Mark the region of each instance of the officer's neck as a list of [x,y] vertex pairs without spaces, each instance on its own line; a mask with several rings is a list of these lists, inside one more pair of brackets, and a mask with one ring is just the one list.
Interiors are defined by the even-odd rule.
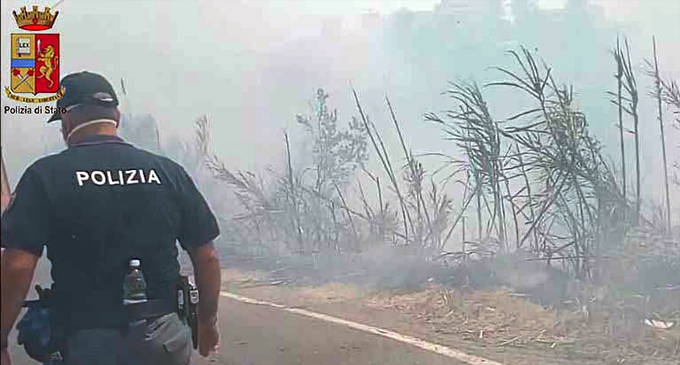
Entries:
[[113,136],[118,137],[117,128],[113,124],[109,123],[97,123],[90,125],[86,126],[74,132],[69,138],[67,142],[70,145],[78,143],[95,136]]

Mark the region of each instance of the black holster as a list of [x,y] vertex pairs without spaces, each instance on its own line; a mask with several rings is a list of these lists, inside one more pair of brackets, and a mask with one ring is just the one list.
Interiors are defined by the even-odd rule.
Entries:
[[181,276],[178,286],[178,313],[181,319],[183,319],[191,329],[192,342],[194,350],[198,348],[198,318],[197,309],[199,301],[199,295],[198,290],[194,283],[190,280],[188,276]]

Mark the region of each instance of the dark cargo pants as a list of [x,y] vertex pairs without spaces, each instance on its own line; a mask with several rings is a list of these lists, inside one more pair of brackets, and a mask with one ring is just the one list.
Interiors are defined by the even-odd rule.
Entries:
[[180,319],[178,315],[173,313],[151,320],[144,320],[130,324],[127,329],[114,329],[106,328],[77,330],[66,339],[66,365],[186,365],[190,363],[192,349],[190,328]]

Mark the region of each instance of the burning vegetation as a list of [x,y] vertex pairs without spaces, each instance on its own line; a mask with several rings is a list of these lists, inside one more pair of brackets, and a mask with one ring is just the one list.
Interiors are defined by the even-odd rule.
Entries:
[[[656,209],[645,209],[641,198],[639,90],[628,43],[617,43],[613,53],[617,91],[609,93],[619,116],[621,162],[618,166],[604,153],[601,143],[589,130],[588,118],[576,105],[573,86],[557,82],[554,70],[525,48],[509,52],[515,66],[495,69],[504,79],[481,86],[474,82],[453,82],[448,93],[455,107],[443,113],[426,113],[425,121],[437,124],[460,153],[414,154],[407,145],[389,98],[385,98],[391,123],[399,137],[401,156],[390,155],[382,134],[364,110],[357,92],[353,90],[358,115],[343,129],[323,90],[317,90],[313,115],[296,117],[312,145],[305,158],[294,158],[288,133],[284,132],[285,164],[262,175],[229,169],[211,150],[208,117],[198,120],[196,146],[213,177],[231,187],[243,211],[231,220],[232,229],[222,246],[244,266],[272,271],[269,285],[341,282],[369,282],[383,289],[423,289],[421,284],[436,283],[445,289],[388,296],[374,303],[429,318],[454,332],[509,345],[540,342],[554,348],[558,343],[584,343],[599,338],[603,346],[618,346],[642,355],[677,356],[680,352],[680,241],[672,226],[671,185],[678,185],[666,156],[665,111],[669,109],[676,119],[680,109],[677,82],[661,79],[656,52],[645,73],[652,78],[663,160],[665,204]],[[490,87],[524,95],[531,101],[529,107],[509,117],[497,117],[484,95]],[[635,181],[627,181],[623,132],[635,135]],[[432,173],[423,169],[422,158],[443,157],[445,165]],[[369,172],[368,159],[376,159],[381,170]],[[462,188],[462,195],[451,196],[451,183]],[[633,130],[626,131],[626,119],[633,120]],[[513,329],[502,337],[500,326]],[[359,195],[348,197],[352,185]],[[476,289],[472,293],[451,288]],[[490,322],[499,328],[488,330]]]

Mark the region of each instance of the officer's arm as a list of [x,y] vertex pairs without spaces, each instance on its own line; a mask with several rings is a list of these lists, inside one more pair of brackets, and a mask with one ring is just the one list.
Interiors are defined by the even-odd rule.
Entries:
[[4,349],[7,346],[9,334],[20,312],[24,300],[28,293],[39,257],[26,251],[18,249],[7,248],[4,251],[0,260],[0,265],[1,319],[1,329],[0,340]]
[[45,204],[47,200],[45,192],[35,166],[31,165],[22,176],[16,187],[16,194],[2,215],[2,221],[0,227],[0,245],[5,249],[0,260],[1,306],[1,335],[0,340],[5,341],[19,313],[32,281],[36,265],[43,252],[45,242],[47,242],[50,222]]
[[207,243],[191,249],[188,251],[191,259],[199,292],[198,319],[205,324],[212,325],[217,319],[218,304],[221,286],[221,270],[220,266],[219,255],[212,242]]
[[221,286],[221,271],[218,253],[212,242],[220,235],[218,223],[207,202],[185,170],[181,167],[178,179],[178,189],[181,206],[181,225],[178,239],[182,246],[190,255],[199,292],[198,318],[205,325],[210,325],[217,320],[218,303]]

